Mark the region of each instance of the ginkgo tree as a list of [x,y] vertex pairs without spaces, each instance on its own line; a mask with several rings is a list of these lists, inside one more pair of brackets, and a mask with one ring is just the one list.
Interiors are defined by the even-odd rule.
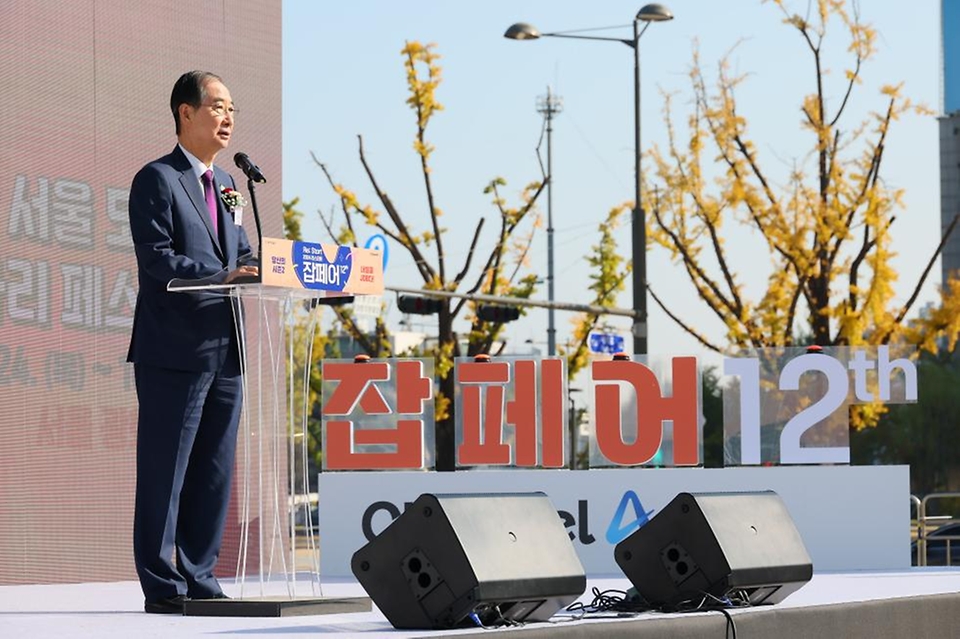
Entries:
[[[487,181],[484,190],[489,196],[499,225],[489,251],[480,249],[485,217],[476,221],[469,247],[461,264],[451,266],[445,243],[446,228],[442,224],[443,215],[435,194],[430,162],[434,148],[426,136],[431,119],[444,108],[437,98],[437,90],[441,82],[441,71],[434,45],[410,41],[402,49],[408,89],[407,103],[416,116],[416,130],[413,145],[420,167],[425,193],[425,209],[419,213],[399,210],[378,178],[365,153],[363,137],[358,135],[359,158],[368,179],[375,203],[363,203],[355,191],[336,181],[329,167],[314,155],[314,160],[338,197],[343,223],[337,226],[334,215],[322,220],[333,239],[340,244],[357,245],[356,223],[374,227],[409,254],[427,291],[529,298],[536,288],[536,275],[525,272],[524,261],[540,219],[535,204],[549,177],[528,183],[521,191],[518,204],[511,207],[503,193],[507,182],[499,176]],[[454,396],[453,358],[490,352],[502,331],[502,323],[484,321],[476,315],[474,306],[463,298],[440,297],[437,343],[426,353],[436,358],[436,372],[439,378],[436,400],[436,466],[438,470],[452,470],[454,466],[454,413],[451,403]],[[357,328],[348,310],[337,310],[345,329],[358,338],[369,355],[377,358],[393,355],[378,322],[379,339],[369,340]],[[468,345],[464,354],[453,323],[463,313],[471,326],[464,336]],[[419,232],[415,226],[417,219],[428,228]]]
[[[889,186],[881,177],[888,132],[907,113],[928,113],[905,96],[899,83],[881,87],[878,110],[856,117],[850,97],[860,86],[863,67],[875,54],[877,32],[859,18],[856,6],[833,0],[810,3],[811,16],[793,15],[783,2],[773,2],[809,60],[810,91],[799,106],[799,126],[809,135],[810,147],[785,178],[775,173],[758,148],[737,99],[737,90],[748,78],[731,70],[730,53],[719,61],[716,79],[709,83],[697,52],[689,72],[693,105],[684,132],[677,125],[670,94],[665,96],[666,143],[649,150],[651,171],[645,176],[644,207],[651,212],[649,236],[684,269],[707,313],[719,320],[725,340],[718,342],[673,310],[661,294],[666,286],[654,280],[647,283],[651,298],[683,329],[707,347],[719,352],[744,347],[790,346],[802,339],[821,345],[877,345],[900,342],[936,349],[937,337],[947,336],[952,349],[960,323],[960,285],[951,281],[942,288],[941,307],[914,321],[905,319],[956,221],[947,226],[939,246],[931,246],[928,264],[904,304],[895,302],[892,233],[896,210],[903,208],[903,190]],[[751,300],[726,244],[732,225],[748,225],[760,243],[756,255],[770,255],[770,271],[762,294]],[[825,44],[837,26],[847,42],[844,74],[829,74]],[[792,110],[783,126],[796,126]],[[749,269],[762,268],[761,257]]]
[[[627,202],[612,208],[605,219],[597,226],[600,237],[598,243],[592,246],[585,260],[590,268],[588,289],[592,294],[591,306],[610,308],[616,305],[618,293],[624,290],[626,280],[632,271],[632,267],[622,255],[617,244],[617,231],[625,214],[632,206]],[[590,354],[588,343],[591,332],[601,323],[603,316],[598,313],[579,313],[572,318],[573,327],[571,340],[568,344],[559,346],[558,352],[566,358],[568,375],[571,379],[589,364]]]

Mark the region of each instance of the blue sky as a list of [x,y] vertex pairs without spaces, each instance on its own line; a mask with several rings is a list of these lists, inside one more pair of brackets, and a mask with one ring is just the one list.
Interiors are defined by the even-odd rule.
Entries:
[[[534,105],[549,85],[563,100],[563,112],[554,120],[553,149],[556,300],[588,303],[586,256],[599,237],[596,228],[611,207],[633,198],[633,86],[631,50],[618,43],[549,39],[521,43],[501,37],[514,21],[530,22],[545,32],[629,24],[640,5],[617,0],[591,3],[537,0],[466,3],[426,0],[412,4],[383,0],[322,1],[285,0],[283,7],[283,199],[299,196],[306,215],[304,239],[329,242],[315,211],[329,213],[338,201],[310,157],[311,150],[328,165],[337,180],[379,209],[357,156],[357,135],[363,136],[366,153],[378,180],[407,220],[422,231],[429,227],[423,183],[413,146],[415,116],[405,103],[407,95],[401,50],[407,40],[436,43],[444,78],[437,95],[446,109],[435,116],[427,135],[436,148],[432,161],[435,193],[448,233],[445,240],[451,270],[458,271],[478,217],[488,217],[481,246],[491,246],[497,216],[482,188],[498,175],[509,182],[503,193],[514,203],[522,186],[540,176],[535,150],[543,122]],[[754,1],[670,0],[674,21],[652,25],[641,40],[643,149],[665,142],[661,91],[675,93],[674,103],[682,115],[690,98],[688,72],[696,42],[707,74],[712,74],[720,57],[733,47],[732,68],[749,76],[737,93],[741,112],[747,117],[762,160],[774,174],[803,159],[812,145],[800,127],[800,97],[813,90],[812,60],[797,32],[784,24],[776,5]],[[877,27],[879,53],[866,65],[846,119],[849,128],[883,104],[878,87],[903,81],[906,95],[940,113],[939,3],[917,0],[905,12],[901,3],[862,1],[861,18]],[[906,300],[939,239],[939,165],[937,117],[911,115],[894,124],[881,173],[889,186],[906,188],[906,209],[899,212],[893,228],[899,300]],[[718,341],[723,328],[697,299],[682,270],[655,246],[648,255],[648,279],[676,312]],[[649,301],[651,354],[699,353],[699,347]],[[762,288],[769,258],[756,237],[740,233],[731,239],[737,269],[756,292]],[[528,339],[545,351],[547,311],[535,310],[508,327],[507,336],[518,348]],[[831,23],[834,47],[828,57],[828,99],[839,101],[844,67],[842,24]],[[418,273],[399,247],[391,247],[387,285],[419,287]],[[529,258],[533,271],[546,275],[546,234],[541,229]],[[558,343],[569,338],[571,313],[557,313]],[[938,265],[921,299],[933,300],[940,277]],[[622,253],[630,255],[629,226],[624,226],[619,240]],[[613,317],[609,325],[627,332],[630,321]],[[620,295],[618,306],[631,306],[630,288]],[[807,2],[786,3],[793,11],[806,11]],[[629,26],[604,35],[629,37]],[[388,315],[395,329],[400,316],[393,307]],[[546,299],[546,285],[534,297]]]

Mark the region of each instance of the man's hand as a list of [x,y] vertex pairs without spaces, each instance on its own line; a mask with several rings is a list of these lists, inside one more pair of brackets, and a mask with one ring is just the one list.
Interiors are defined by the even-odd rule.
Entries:
[[259,273],[258,266],[252,265],[245,265],[239,267],[233,271],[229,272],[224,282],[226,284],[232,283],[242,277],[238,283],[243,282],[243,279],[250,278],[257,278]]

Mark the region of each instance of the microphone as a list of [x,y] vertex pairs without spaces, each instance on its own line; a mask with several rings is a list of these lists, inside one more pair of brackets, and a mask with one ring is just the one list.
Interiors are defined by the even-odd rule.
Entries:
[[254,182],[265,183],[266,179],[261,171],[250,159],[245,153],[239,152],[234,155],[234,161],[237,167],[241,169],[248,179]]

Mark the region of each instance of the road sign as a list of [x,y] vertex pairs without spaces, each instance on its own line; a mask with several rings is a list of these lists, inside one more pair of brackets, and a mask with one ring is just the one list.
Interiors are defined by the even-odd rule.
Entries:
[[592,332],[589,336],[589,349],[591,353],[604,354],[612,354],[624,351],[625,341],[623,336],[618,334],[610,333]]

